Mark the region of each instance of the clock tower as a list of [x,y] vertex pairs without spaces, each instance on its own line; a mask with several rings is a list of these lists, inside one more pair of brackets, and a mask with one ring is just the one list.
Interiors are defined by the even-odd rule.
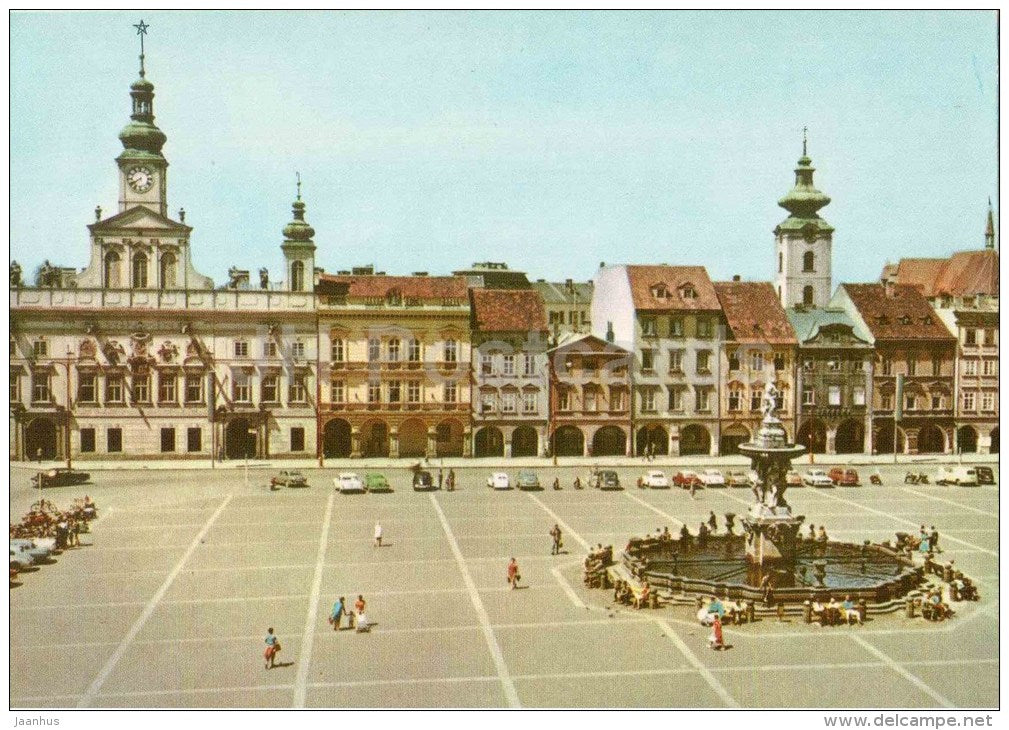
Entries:
[[154,85],[145,78],[143,39],[147,26],[142,23],[138,28],[141,38],[140,70],[139,77],[130,87],[132,107],[131,120],[118,135],[125,149],[116,159],[119,169],[120,186],[119,201],[119,211],[123,212],[138,205],[143,205],[163,215],[167,215],[167,163],[161,151],[167,137],[154,123],[153,105]]

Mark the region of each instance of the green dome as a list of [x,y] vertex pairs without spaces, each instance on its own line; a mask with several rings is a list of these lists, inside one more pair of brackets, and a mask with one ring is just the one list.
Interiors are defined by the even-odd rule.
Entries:
[[132,121],[123,128],[119,135],[125,149],[144,151],[160,155],[161,150],[167,139],[166,135],[152,123],[140,121]]
[[299,199],[294,202],[292,207],[293,211],[294,219],[284,227],[283,234],[287,240],[295,242],[310,242],[316,231],[304,220],[305,204]]
[[140,77],[130,85],[131,90],[138,91],[153,91],[154,87],[153,83],[143,77]]
[[819,218],[817,211],[831,202],[830,197],[815,188],[813,181],[813,173],[816,169],[812,167],[810,158],[804,154],[798,161],[798,165],[795,170],[796,180],[793,189],[788,194],[778,201],[778,205],[789,211],[792,217],[803,219],[810,219]]

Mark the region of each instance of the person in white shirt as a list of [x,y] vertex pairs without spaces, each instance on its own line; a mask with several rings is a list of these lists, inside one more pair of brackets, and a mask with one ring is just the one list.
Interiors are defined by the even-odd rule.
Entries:
[[382,527],[378,521],[376,521],[374,531],[374,543],[375,547],[382,547],[382,542],[383,532]]

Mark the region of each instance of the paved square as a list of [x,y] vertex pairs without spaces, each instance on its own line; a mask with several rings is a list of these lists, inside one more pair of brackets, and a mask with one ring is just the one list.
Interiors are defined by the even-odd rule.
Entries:
[[[706,490],[693,499],[681,490],[494,492],[481,485],[489,469],[464,468],[458,492],[413,493],[400,470],[388,470],[395,494],[347,496],[332,493],[332,470],[310,472],[310,489],[268,492],[258,471],[246,487],[240,471],[98,472],[88,489],[102,513],[82,548],[65,551],[54,563],[25,574],[11,593],[11,703],[13,707],[791,707],[997,706],[998,488],[966,489],[903,485],[789,492],[794,510],[838,539],[886,539],[924,523],[938,527],[944,554],[981,583],[982,602],[956,605],[957,617],[937,626],[896,614],[876,618],[863,627],[827,628],[767,620],[726,630],[729,652],[707,651],[706,632],[685,608],[636,611],[613,607],[608,592],[584,590],[579,576],[586,546],[600,542],[622,546],[628,538],[662,526],[695,528],[713,510],[718,516],[746,509],[750,493],[737,489]],[[372,633],[334,632],[326,620],[336,596],[367,598]],[[266,627],[274,626],[283,645],[280,668],[265,672],[261,658]],[[512,592],[505,583],[505,564],[513,555],[521,565],[522,589]],[[565,553],[550,556],[548,531],[555,521],[565,530]],[[37,495],[13,487],[11,513],[22,513]],[[541,480],[571,483],[571,470],[542,469]],[[80,487],[47,492],[58,505],[84,493]],[[375,520],[383,524],[386,545],[372,546]],[[638,470],[627,468],[620,475],[631,485]],[[12,468],[12,486],[23,482],[23,474]]]

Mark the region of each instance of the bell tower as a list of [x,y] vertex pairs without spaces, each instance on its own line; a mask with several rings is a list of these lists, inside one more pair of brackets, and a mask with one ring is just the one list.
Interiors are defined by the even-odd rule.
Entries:
[[161,151],[167,137],[154,123],[153,103],[154,86],[145,76],[144,37],[149,26],[142,21],[135,26],[140,37],[141,45],[139,78],[129,86],[132,108],[130,121],[118,135],[125,149],[116,159],[119,169],[120,186],[119,201],[119,213],[139,205],[143,205],[167,217],[167,170],[168,164]]
[[315,231],[304,219],[306,205],[301,199],[301,188],[300,173],[297,177],[297,200],[292,204],[293,218],[283,229],[285,240],[281,247],[285,258],[286,276],[286,290],[293,292],[313,292],[315,287],[314,273],[315,263],[314,257],[316,248],[312,239]]
[[782,306],[788,308],[798,304],[825,308],[830,299],[832,282],[831,265],[833,227],[818,215],[818,210],[830,203],[830,198],[815,188],[813,181],[814,166],[807,154],[806,128],[803,128],[803,153],[795,169],[795,186],[777,204],[789,211],[789,216],[774,229],[776,261],[776,286]]

